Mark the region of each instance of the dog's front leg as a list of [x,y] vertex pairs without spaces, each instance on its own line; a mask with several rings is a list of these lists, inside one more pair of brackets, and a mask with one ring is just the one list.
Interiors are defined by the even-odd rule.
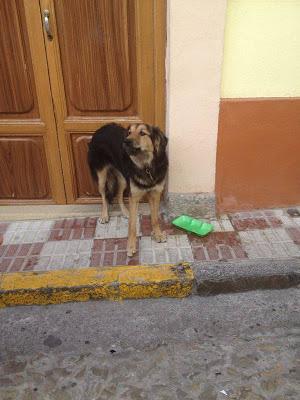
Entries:
[[151,219],[152,227],[153,231],[152,234],[156,242],[166,242],[167,238],[166,233],[161,231],[159,224],[159,208],[160,202],[161,192],[156,190],[154,190],[149,193],[149,203],[151,215]]
[[137,193],[136,194],[132,194],[129,199],[129,228],[128,235],[127,254],[130,258],[131,257],[136,253],[136,238],[137,240],[136,233],[136,227],[138,208],[139,202],[143,194]]

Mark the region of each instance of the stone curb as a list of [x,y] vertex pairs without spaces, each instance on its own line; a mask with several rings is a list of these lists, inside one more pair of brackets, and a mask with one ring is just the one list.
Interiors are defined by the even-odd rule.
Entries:
[[246,261],[226,262],[214,262],[196,263],[192,265],[193,270],[195,274],[195,279],[194,294],[204,296],[255,290],[274,289],[283,289],[293,287],[300,285],[300,259],[277,260],[271,259],[269,260]]
[[194,274],[188,263],[172,265],[136,266],[125,266],[101,268],[91,268],[56,270],[43,272],[29,272],[7,273],[0,275],[0,307],[20,305],[36,305],[55,304],[76,301],[87,301],[93,299],[106,299],[113,300],[169,297],[182,298],[192,294],[194,279]]
[[91,268],[56,270],[41,272],[29,272],[7,273],[0,275],[0,307],[20,305],[37,305],[56,304],[74,301],[86,301],[94,299],[104,299],[113,300],[136,299],[166,297],[183,298],[192,294],[204,296],[264,289],[284,289],[300,285],[300,259],[280,260],[269,259],[271,260],[223,262],[209,262],[195,263],[191,266],[186,263],[145,266],[141,265],[100,268]]

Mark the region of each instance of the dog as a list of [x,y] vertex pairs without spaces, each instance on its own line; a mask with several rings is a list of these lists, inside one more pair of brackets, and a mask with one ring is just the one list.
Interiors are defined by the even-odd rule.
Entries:
[[[166,242],[166,233],[161,231],[159,224],[159,208],[161,195],[164,188],[168,166],[168,160],[166,150],[168,140],[161,130],[157,127],[146,124],[131,124],[127,129],[118,124],[112,123],[103,126],[95,132],[89,145],[88,154],[88,162],[93,179],[97,182],[99,192],[102,198],[102,209],[100,222],[106,224],[109,220],[108,205],[116,196],[123,216],[129,218],[129,224],[127,250],[127,255],[131,258],[136,252],[136,224],[139,201],[147,193],[151,213],[152,235],[157,242]],[[129,188],[129,213],[124,204],[123,195],[126,188]]]

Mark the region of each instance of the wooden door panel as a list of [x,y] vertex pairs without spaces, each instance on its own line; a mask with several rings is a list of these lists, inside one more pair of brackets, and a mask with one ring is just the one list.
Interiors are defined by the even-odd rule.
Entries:
[[0,0],[0,204],[52,203],[66,203],[62,172],[49,79],[39,0]]
[[[102,125],[112,121],[127,125],[133,122],[145,122],[164,126],[164,80],[165,0],[0,0],[0,92],[0,178],[0,204],[16,202],[28,203],[32,201],[54,203],[94,202],[98,200],[97,189],[89,174],[86,158],[88,140],[94,131]],[[49,41],[45,31],[43,36],[42,16],[45,9],[50,10],[50,28],[53,34],[53,40]],[[54,116],[53,103],[56,111],[56,122]]]
[[[122,0],[57,0],[55,4],[55,9],[58,37],[68,113],[69,116],[80,115],[88,115],[122,111],[133,112],[133,92],[136,92],[136,85],[131,84],[136,80],[136,76],[132,76],[135,54],[134,46],[129,47],[129,43],[134,44],[134,9],[132,1]],[[127,110],[131,105],[131,111]]]
[[57,124],[67,201],[73,203],[99,202],[99,198],[96,188],[89,174],[86,157],[88,139],[96,129],[105,124],[113,121],[127,126],[131,123],[145,122],[151,124],[156,124],[164,128],[165,109],[164,84],[166,0],[40,0],[41,8],[49,10],[53,40],[48,40],[44,33],[48,60],[49,71]]
[[72,144],[73,156],[75,167],[75,174],[74,178],[76,187],[76,196],[82,198],[94,197],[99,196],[96,183],[93,180],[90,173],[87,161],[88,144],[91,139],[91,134],[72,134]]
[[38,116],[38,111],[35,86],[33,76],[32,64],[29,50],[27,30],[24,23],[25,19],[24,7],[22,1],[18,0],[0,0],[0,53],[1,57],[0,66],[0,110],[1,118],[16,118],[16,115],[21,114],[19,118],[32,118]]
[[50,185],[44,145],[42,137],[10,136],[0,136],[0,158],[1,162],[0,175],[0,199],[51,199],[51,194]]

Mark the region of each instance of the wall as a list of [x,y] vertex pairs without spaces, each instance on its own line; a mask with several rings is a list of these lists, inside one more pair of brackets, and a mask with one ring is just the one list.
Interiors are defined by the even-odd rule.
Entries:
[[169,193],[213,192],[215,185],[215,163],[221,76],[226,0],[168,0],[168,6],[167,93],[167,130],[169,138],[169,155],[170,159],[169,186]]
[[288,206],[300,202],[300,170],[299,166],[300,138],[300,90],[300,0],[228,0],[225,37],[224,59],[222,81],[222,100],[220,106],[217,158],[216,185],[217,204],[219,212],[242,210],[254,208]]
[[223,68],[222,77],[222,90],[221,94],[223,98],[276,97],[289,97],[300,96],[300,0],[229,0],[227,10]]

